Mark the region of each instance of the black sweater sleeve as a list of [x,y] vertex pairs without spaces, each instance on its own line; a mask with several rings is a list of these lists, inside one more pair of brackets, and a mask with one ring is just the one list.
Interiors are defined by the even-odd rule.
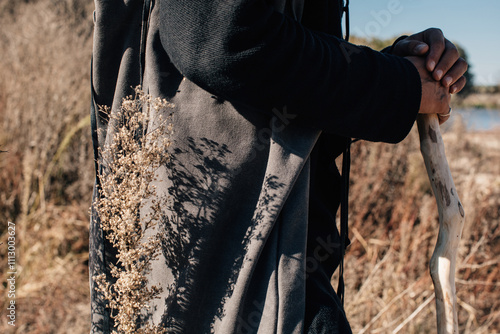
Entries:
[[285,107],[306,125],[339,135],[375,141],[398,142],[406,136],[412,126],[419,108],[421,93],[421,84],[417,70],[408,60],[350,44],[334,36],[310,30],[291,18],[278,12],[263,0],[159,0],[161,20],[160,35],[163,46],[175,66],[184,76],[208,91],[231,101],[250,105],[267,110]]

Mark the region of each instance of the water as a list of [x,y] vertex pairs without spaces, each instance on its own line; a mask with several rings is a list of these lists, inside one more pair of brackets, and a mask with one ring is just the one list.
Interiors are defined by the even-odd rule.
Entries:
[[[468,130],[473,131],[486,131],[496,129],[500,130],[500,110],[492,109],[454,109],[453,112],[461,116],[465,125]],[[451,126],[454,116],[456,117],[458,115],[453,115],[449,122]]]

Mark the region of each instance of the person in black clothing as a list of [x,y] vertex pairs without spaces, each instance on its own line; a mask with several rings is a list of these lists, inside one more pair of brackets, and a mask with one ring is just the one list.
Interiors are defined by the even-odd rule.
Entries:
[[[97,174],[105,172],[98,153],[113,141],[114,129],[108,125],[108,116],[97,112],[97,105],[111,106],[111,114],[116,113],[123,99],[139,83],[151,96],[166,98],[174,103],[172,162],[158,171],[156,187],[161,195],[168,195],[172,203],[164,209],[165,216],[176,218],[161,222],[170,233],[162,245],[162,254],[153,264],[148,283],[166,287],[141,321],[162,326],[170,333],[351,333],[350,328],[339,299],[329,280],[343,256],[342,241],[334,221],[341,200],[342,178],[333,160],[347,149],[351,138],[398,143],[408,134],[418,113],[436,113],[443,122],[449,117],[450,95],[464,88],[467,64],[439,29],[431,29],[400,39],[382,53],[342,40],[341,21],[345,5],[341,0],[149,0],[115,1],[96,0],[92,81],[93,103],[92,124]],[[102,296],[95,291],[94,275],[110,272],[110,264],[116,261],[95,211],[92,216],[90,234],[90,266],[93,333],[109,333],[113,327],[113,320]]]

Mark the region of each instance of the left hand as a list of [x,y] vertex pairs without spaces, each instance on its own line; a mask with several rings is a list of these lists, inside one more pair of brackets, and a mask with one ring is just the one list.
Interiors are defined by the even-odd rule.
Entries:
[[462,90],[466,82],[464,75],[468,67],[467,61],[460,57],[458,50],[455,45],[445,38],[441,30],[436,28],[431,28],[401,40],[393,47],[393,54],[400,56],[426,56],[426,68],[431,72],[434,79],[441,82],[443,86],[448,87],[451,94],[457,93]]

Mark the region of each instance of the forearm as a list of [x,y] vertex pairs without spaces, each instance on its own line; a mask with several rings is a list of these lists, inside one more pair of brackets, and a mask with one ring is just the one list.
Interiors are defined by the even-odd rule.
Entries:
[[233,3],[225,1],[198,1],[160,0],[162,23],[160,30],[163,45],[175,66],[189,79],[205,89],[228,100],[251,105],[267,110],[287,106],[288,110],[299,116],[305,124],[344,136],[393,142],[401,140],[409,130],[418,110],[420,98],[420,80],[414,67],[406,60],[348,44],[333,36],[309,30],[296,21],[276,11],[263,1],[240,1]]

